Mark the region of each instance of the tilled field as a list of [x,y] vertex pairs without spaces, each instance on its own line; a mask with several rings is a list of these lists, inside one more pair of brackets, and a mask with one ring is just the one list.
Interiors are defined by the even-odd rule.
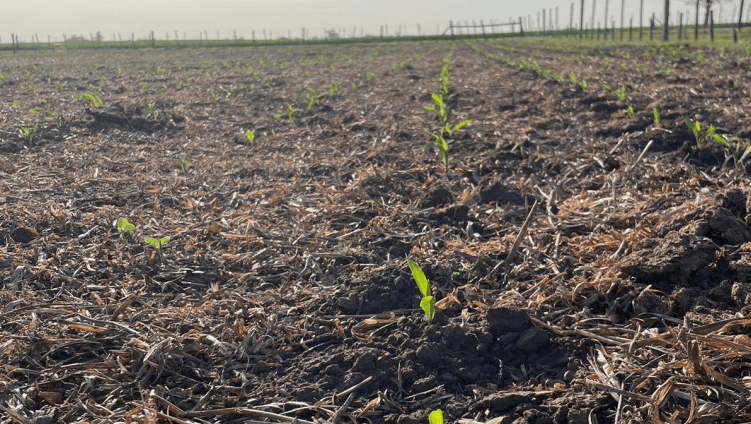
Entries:
[[[441,408],[447,423],[738,423],[751,421],[751,338],[747,336],[751,298],[751,196],[743,155],[750,137],[748,74],[751,63],[742,49],[655,45],[579,47],[576,41],[549,39],[415,43],[269,48],[5,53],[0,60],[0,403],[1,423],[102,422],[173,423],[240,422],[426,423],[429,412]],[[447,167],[434,149],[422,150],[443,124],[425,108],[443,85],[439,73],[446,62],[450,76],[446,100],[449,122],[473,121],[450,136]],[[428,323],[420,307],[420,294],[405,261],[406,255],[423,267],[437,301],[435,318]],[[707,140],[701,147],[684,120],[696,120]],[[170,237],[159,249],[146,244],[144,237]],[[132,232],[115,226],[120,217],[133,224]]]

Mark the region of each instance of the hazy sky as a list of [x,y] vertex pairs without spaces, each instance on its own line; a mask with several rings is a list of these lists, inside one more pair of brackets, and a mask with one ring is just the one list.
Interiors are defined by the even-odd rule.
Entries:
[[[251,31],[255,29],[256,38],[263,38],[262,29],[272,32],[274,38],[284,36],[301,37],[301,27],[308,27],[309,35],[321,37],[325,28],[346,28],[348,36],[356,26],[358,34],[379,34],[381,25],[388,25],[391,36],[403,24],[409,34],[416,34],[418,22],[424,33],[434,34],[439,27],[442,32],[448,25],[449,20],[460,21],[508,22],[509,18],[529,17],[536,26],[538,12],[544,9],[552,10],[554,19],[556,6],[559,14],[559,26],[568,26],[572,0],[378,0],[374,1],[354,0],[280,0],[254,1],[228,0],[153,0],[147,1],[125,0],[5,0],[0,15],[0,41],[7,44],[11,33],[19,34],[22,41],[28,41],[35,32],[42,41],[49,35],[54,39],[62,40],[62,35],[86,35],[100,31],[108,41],[119,32],[124,40],[134,33],[136,38],[145,38],[152,29],[158,39],[164,39],[167,32],[171,40],[177,30],[179,37],[198,38],[199,31],[206,31],[210,38],[216,38],[218,30],[221,38],[231,38],[235,30],[238,37],[251,38]],[[620,23],[621,0],[596,0],[596,21],[603,21],[606,1],[609,2],[608,18]],[[626,8],[625,18],[626,26],[631,15],[638,22],[639,0],[625,0]],[[654,12],[660,17],[663,0],[644,0],[645,17]],[[672,0],[671,16],[678,11],[690,11],[693,20],[693,8],[678,0]],[[722,7],[723,20],[728,20],[739,0],[725,2]],[[585,23],[591,20],[593,0],[585,0]],[[574,0],[576,21],[579,15],[581,0]],[[715,10],[716,17],[720,11],[719,5]]]

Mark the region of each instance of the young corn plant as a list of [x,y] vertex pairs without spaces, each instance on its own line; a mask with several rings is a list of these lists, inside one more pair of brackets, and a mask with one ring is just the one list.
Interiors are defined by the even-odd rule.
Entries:
[[286,111],[287,117],[290,123],[294,123],[294,111],[293,107],[291,103],[288,103],[286,106]]
[[634,119],[635,115],[633,107],[630,105],[629,104],[626,108],[626,112],[629,117],[629,118]]
[[654,107],[652,111],[653,115],[654,123],[655,126],[659,127],[661,124],[659,111],[658,111],[657,107]]
[[434,102],[434,105],[426,106],[422,106],[426,111],[433,112],[441,121],[445,123],[448,118],[448,111],[447,106],[444,101],[442,95],[438,93],[433,93],[432,98]]
[[321,96],[315,89],[311,87],[306,87],[306,93],[304,99],[306,105],[308,111],[315,105],[319,105]]
[[415,281],[422,296],[420,304],[421,309],[424,311],[427,321],[432,321],[435,314],[435,300],[431,293],[429,280],[426,277],[422,269],[407,256],[406,261],[409,267]]
[[250,146],[253,146],[255,135],[255,130],[247,130],[245,134],[245,136]]
[[427,130],[424,131],[434,139],[427,144],[423,149],[424,152],[426,152],[432,148],[436,148],[440,154],[442,162],[447,170],[448,169],[449,157],[449,146],[446,140],[443,135],[443,132],[439,133],[434,133]]
[[185,174],[187,173],[187,156],[185,155],[181,155],[178,159],[180,168],[184,175]]
[[19,126],[19,130],[24,137],[30,145],[33,141],[33,139],[38,132],[39,130],[39,124],[37,121],[32,128],[27,128],[23,126]]
[[55,120],[56,123],[58,128],[61,127],[61,122],[62,118],[60,114],[50,110],[41,108],[33,108],[28,110],[31,113],[43,113],[51,117]]
[[626,97],[626,90],[624,86],[620,86],[620,88],[615,92],[616,96],[617,99],[622,102],[625,101]]
[[741,142],[735,139],[729,139],[723,136],[714,133],[713,138],[716,142],[724,147],[730,153],[730,157],[726,159],[726,161],[732,158],[734,163],[736,167],[745,160],[748,155],[751,154],[751,145],[747,145],[745,149],[741,155]]
[[78,98],[80,100],[88,100],[97,107],[101,107],[103,106],[103,102],[101,98],[91,93],[87,92],[80,94]]
[[465,120],[458,123],[452,127],[448,122],[445,123],[444,130],[449,136],[451,136],[456,132],[461,129],[471,124],[473,122],[470,120]]
[[693,133],[695,137],[696,141],[698,147],[702,147],[706,140],[714,135],[716,129],[711,125],[706,131],[702,132],[700,123],[697,121],[689,119],[686,119],[685,122],[688,127]]
[[340,94],[340,89],[338,84],[334,83],[330,84],[328,84],[323,87],[327,90],[328,90],[328,98],[332,98],[336,95]]

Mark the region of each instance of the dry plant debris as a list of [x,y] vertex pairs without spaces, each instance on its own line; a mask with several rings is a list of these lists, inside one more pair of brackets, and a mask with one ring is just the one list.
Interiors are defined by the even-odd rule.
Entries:
[[[450,137],[451,160],[446,167],[423,148],[435,118],[422,108],[441,87],[439,73],[452,43],[438,42],[270,48],[24,53],[3,55],[0,113],[0,407],[2,423],[101,422],[172,423],[425,423],[430,412],[440,407],[447,422],[492,423],[738,423],[751,421],[750,403],[751,199],[745,162],[717,142],[698,146],[684,119],[695,120],[742,144],[751,140],[746,56],[738,51],[693,47],[578,45],[570,40],[508,40],[457,42],[450,63],[451,84],[444,98],[453,120],[473,123]],[[419,293],[404,260],[406,254],[423,268],[436,302],[434,320],[424,320]]]

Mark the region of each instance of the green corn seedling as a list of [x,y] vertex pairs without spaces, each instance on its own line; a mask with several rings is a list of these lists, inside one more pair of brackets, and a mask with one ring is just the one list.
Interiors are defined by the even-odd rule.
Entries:
[[541,68],[539,64],[536,60],[533,60],[532,65],[534,69],[537,74],[542,75],[542,71]]
[[433,133],[427,130],[424,131],[435,140],[428,142],[422,151],[426,151],[432,148],[436,148],[439,152],[441,157],[442,162],[447,170],[448,169],[449,155],[449,146],[442,133],[441,134]]
[[55,121],[57,126],[61,128],[61,119],[62,119],[61,115],[53,111],[47,109],[37,108],[28,109],[30,113],[43,113],[47,115],[52,117]]
[[573,86],[577,85],[577,80],[574,74],[573,73],[569,73],[568,76],[570,82]]
[[255,130],[248,130],[247,132],[246,130],[245,136],[248,141],[249,145],[252,146],[254,142],[255,134]]
[[187,156],[183,155],[182,155],[178,157],[179,163],[179,165],[181,169],[184,174],[187,172]]
[[587,91],[587,83],[585,79],[582,79],[579,85],[580,88],[583,92]]
[[450,136],[454,134],[457,131],[471,124],[473,122],[470,120],[464,120],[453,126],[453,128],[447,121],[444,127],[444,131]]
[[133,241],[136,237],[136,227],[126,218],[119,218],[116,222],[116,226],[120,234],[120,242],[125,245],[129,241]]
[[293,107],[291,103],[288,103],[286,106],[286,111],[287,117],[290,123],[293,123],[294,121],[294,111]]
[[654,122],[655,126],[660,126],[660,115],[658,110],[657,107],[654,107],[652,111],[653,115]]
[[435,311],[435,299],[431,294],[429,282],[421,268],[407,256],[406,261],[414,279],[422,296],[420,305],[424,312],[427,320],[431,322],[434,317]]
[[96,106],[98,107],[102,107],[103,106],[103,102],[101,98],[91,93],[87,92],[80,94],[78,98],[80,100],[88,100]]
[[23,126],[20,126],[19,129],[22,134],[29,144],[31,144],[35,135],[36,135],[39,130],[39,122],[35,123],[33,127],[29,129]]
[[713,136],[715,132],[715,127],[711,126],[704,132],[701,131],[701,126],[699,122],[691,119],[686,119],[685,123],[692,132],[694,134],[698,147],[702,147],[708,138]]
[[312,106],[320,104],[320,99],[321,95],[312,87],[306,87],[306,94],[304,100],[309,111],[312,107]]
[[328,91],[328,98],[332,98],[336,95],[340,94],[340,90],[338,84],[334,83],[330,84],[328,84],[324,86]]
[[424,106],[423,108],[427,111],[435,113],[439,118],[442,122],[446,122],[448,117],[447,105],[444,103],[443,96],[438,93],[433,93],[432,96],[435,106]]
[[608,85],[610,84],[603,83],[603,89],[605,89],[607,91],[612,91],[612,86]]
[[632,119],[636,116],[635,115],[633,107],[630,105],[629,104],[626,108],[626,112],[628,116]]
[[625,101],[626,97],[626,90],[624,86],[620,86],[620,87],[616,92],[616,96],[618,100],[622,102]]

